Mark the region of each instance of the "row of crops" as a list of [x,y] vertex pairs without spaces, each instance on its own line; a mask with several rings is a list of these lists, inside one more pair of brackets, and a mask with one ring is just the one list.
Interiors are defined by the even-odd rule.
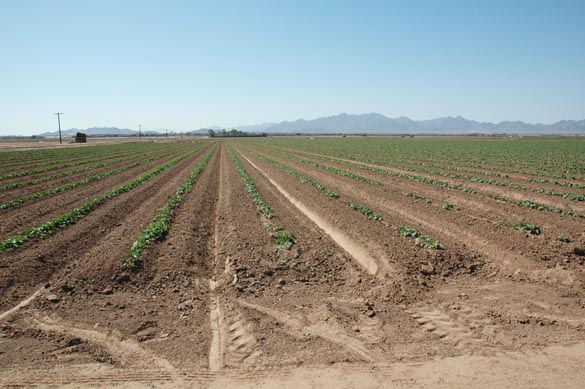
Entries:
[[555,178],[564,178],[572,180],[585,180],[585,162],[583,158],[585,151],[585,141],[578,139],[479,139],[469,138],[465,139],[385,138],[308,138],[280,139],[264,141],[274,146],[357,160],[374,160],[378,162],[401,163],[408,163],[414,166],[428,164],[445,169],[460,168],[476,169],[478,175],[485,171],[504,176],[507,173],[514,173]]
[[[120,173],[120,169],[128,169],[162,159],[166,157],[173,156],[170,160],[164,161],[155,167],[107,192],[87,201],[80,205],[39,225],[27,228],[13,236],[1,240],[0,245],[0,252],[12,250],[19,247],[31,239],[43,238],[51,234],[56,230],[61,229],[74,224],[85,217],[101,205],[110,200],[134,189],[148,182],[175,166],[198,153],[203,149],[204,145],[184,142],[186,143],[169,144],[159,153],[146,159],[140,160],[124,167],[96,176],[92,176],[94,181],[110,175]],[[65,186],[34,194],[31,197],[38,198],[73,188]],[[72,184],[76,186],[90,182],[85,179]],[[16,200],[22,202],[34,199],[28,197]],[[13,205],[9,202],[2,209]]]
[[[332,162],[336,164],[341,165],[409,180],[464,192],[474,195],[479,192],[466,186],[438,179],[431,178],[426,175],[407,173],[397,169],[392,169],[380,162],[374,161],[362,162],[355,159],[348,159],[302,151],[282,148],[276,148],[271,145],[261,144],[263,150],[268,153],[301,162],[306,163],[322,169],[325,165],[315,162],[315,159]],[[551,212],[578,217],[582,217],[583,215],[570,209],[570,207],[560,208],[529,199],[513,200],[511,202],[521,207],[543,211]],[[585,201],[585,195],[570,193],[557,192],[538,188],[530,188],[520,185],[512,184],[502,186],[513,189],[520,189],[535,193],[552,195],[576,202]],[[494,198],[504,201],[508,201],[508,197],[501,195],[494,195],[488,191],[480,194],[485,197]],[[470,182],[484,182],[490,180],[471,179]],[[301,158],[293,154],[299,154],[312,159]],[[336,168],[328,165],[325,170],[331,170]]]
[[[345,174],[343,170],[331,165],[320,163],[310,159],[301,158],[297,154],[306,155],[316,159],[332,162],[338,165],[344,165],[369,171],[417,181],[426,184],[436,185],[449,189],[462,190],[472,196],[480,196],[481,193],[458,187],[452,187],[440,181],[428,180],[423,177],[414,176],[389,170],[384,168],[337,158],[288,149],[269,147],[265,144],[254,142],[254,149],[247,147],[246,151],[252,155],[294,176],[302,174],[297,172],[291,174],[292,168],[279,161],[271,159],[268,155],[276,156],[282,159],[288,159],[295,162],[307,164],[331,174],[340,175],[375,186],[376,184],[363,179],[356,175]],[[501,202],[507,202],[516,206],[532,210],[548,212],[581,218],[583,215],[566,208],[555,207],[529,200],[518,200],[510,199],[504,196],[492,196],[484,194],[485,198],[491,197]],[[396,229],[403,235],[409,237],[414,237],[419,244],[423,247],[435,246],[435,241],[431,238],[425,236],[407,225]],[[544,227],[523,221],[512,225],[512,230],[521,230],[530,235],[540,235]],[[359,211],[371,219],[377,220],[381,217],[369,209],[358,204],[349,204],[352,208]],[[425,203],[432,203],[431,199],[421,194],[409,190],[403,195]],[[301,181],[317,187],[320,191],[330,190],[315,182],[314,179],[305,175]],[[448,202],[436,205],[448,211],[456,209],[454,205]],[[564,242],[569,240],[566,234],[561,234],[556,240]],[[503,220],[499,219],[492,222],[497,225],[501,224]],[[436,241],[436,248],[443,246]],[[528,229],[524,226],[534,226]],[[471,219],[475,218],[470,214]],[[336,193],[336,198],[340,195]]]

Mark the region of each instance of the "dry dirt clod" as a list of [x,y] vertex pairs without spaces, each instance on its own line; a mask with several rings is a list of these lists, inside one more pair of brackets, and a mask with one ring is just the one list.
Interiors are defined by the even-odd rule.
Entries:
[[55,294],[50,294],[46,296],[46,298],[49,302],[54,303],[58,303],[60,300],[60,298]]
[[422,274],[427,275],[433,275],[435,272],[435,270],[433,266],[429,264],[423,264],[425,265],[421,265],[420,270]]
[[575,247],[573,251],[574,253],[575,254],[579,256],[585,256],[585,248],[581,247]]

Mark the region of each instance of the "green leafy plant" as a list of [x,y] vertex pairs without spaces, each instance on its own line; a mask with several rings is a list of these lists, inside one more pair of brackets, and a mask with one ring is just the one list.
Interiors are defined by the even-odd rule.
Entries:
[[405,226],[398,226],[396,229],[400,234],[406,237],[411,237],[416,238],[421,235],[420,232],[413,228]]
[[373,212],[372,210],[368,208],[352,202],[348,202],[350,203],[347,203],[349,207],[361,213],[371,220],[382,220],[382,216]]
[[408,192],[406,195],[406,196],[414,198],[414,199],[421,200],[427,203],[431,203],[432,202],[430,199],[423,196],[414,192]]
[[448,202],[446,202],[442,204],[442,208],[446,210],[454,210],[455,208],[456,207],[452,204]]
[[281,230],[276,233],[276,251],[285,250],[289,250],[295,243],[295,242],[294,238],[290,232],[284,231]]
[[420,247],[434,249],[438,250],[443,249],[443,247],[441,243],[435,239],[433,238],[428,237],[428,236],[421,235],[416,238],[416,242]]
[[571,241],[570,238],[568,234],[563,233],[563,234],[558,235],[557,240],[561,242],[568,243],[572,242]]
[[529,234],[536,235],[540,235],[542,231],[542,227],[539,226],[535,224],[533,224],[526,222],[521,222],[512,226],[513,229],[523,231]]
[[405,226],[400,226],[395,229],[401,234],[406,237],[415,238],[416,243],[421,247],[439,250],[444,248],[440,242],[435,239],[422,234],[420,232],[413,228]]

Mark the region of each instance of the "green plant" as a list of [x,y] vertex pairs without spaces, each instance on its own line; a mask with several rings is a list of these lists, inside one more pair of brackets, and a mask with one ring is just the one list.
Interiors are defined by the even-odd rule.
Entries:
[[382,216],[373,212],[371,209],[365,207],[355,203],[351,202],[347,203],[349,207],[361,213],[371,220],[382,220]]
[[434,249],[439,250],[443,249],[443,247],[441,243],[435,239],[422,235],[421,235],[416,238],[416,242],[420,247]]
[[448,202],[446,202],[442,204],[442,208],[446,210],[451,210],[455,209],[454,205]]
[[416,193],[412,192],[408,192],[406,195],[406,196],[411,197],[418,200],[421,200],[427,203],[431,203],[432,202],[430,199]]
[[400,233],[400,234],[406,237],[411,237],[416,238],[421,235],[416,229],[409,227],[404,226],[400,226],[395,229]]
[[571,241],[570,238],[568,234],[563,233],[563,234],[558,235],[557,240],[561,242],[568,243],[572,242]]
[[416,243],[421,247],[439,250],[444,248],[440,242],[435,239],[422,234],[420,232],[413,228],[405,226],[400,226],[395,229],[401,234],[406,237],[415,238]]
[[284,250],[288,250],[296,243],[292,234],[286,231],[281,231],[276,232],[276,251]]
[[542,227],[538,226],[538,225],[525,222],[519,222],[511,227],[515,230],[520,230],[525,232],[529,234],[538,235],[540,235],[542,231]]

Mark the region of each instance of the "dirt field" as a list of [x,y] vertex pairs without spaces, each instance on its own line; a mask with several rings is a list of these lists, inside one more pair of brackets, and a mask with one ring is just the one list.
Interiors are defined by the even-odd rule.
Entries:
[[[340,163],[318,158],[327,154],[258,141],[205,141],[178,163],[138,187],[109,199],[73,224],[0,253],[0,387],[54,386],[73,387],[340,387],[583,387],[585,376],[585,218],[517,206],[511,199],[529,199],[544,204],[585,212],[584,202],[573,202],[558,196],[441,176],[440,180],[474,190],[466,192],[341,163],[353,160],[339,153]],[[159,159],[92,183],[0,210],[2,241],[29,227],[37,226],[186,152],[184,148]],[[210,151],[214,154],[174,212],[164,239],[146,246],[138,267],[121,265],[139,235]],[[2,202],[85,178],[91,173],[83,173],[1,193]],[[229,151],[249,175],[260,198],[274,211],[273,219],[260,216]],[[416,239],[396,232],[403,225],[440,242],[443,249],[423,248]],[[514,230],[511,225],[522,220],[541,226],[545,232],[537,235]],[[280,230],[290,232],[295,242],[289,249],[274,248]],[[505,178],[514,184],[539,185],[527,180],[531,175],[518,171]],[[337,194],[332,196],[276,165],[284,166]],[[382,217],[378,221],[348,207],[350,203],[365,207]],[[343,170],[344,174],[322,169],[316,163]],[[570,237],[568,244],[555,238],[564,233]],[[391,169],[371,161],[364,166]],[[507,201],[490,198],[494,195],[506,196]],[[429,172],[418,176],[438,179]],[[585,193],[579,186],[572,193]]]

